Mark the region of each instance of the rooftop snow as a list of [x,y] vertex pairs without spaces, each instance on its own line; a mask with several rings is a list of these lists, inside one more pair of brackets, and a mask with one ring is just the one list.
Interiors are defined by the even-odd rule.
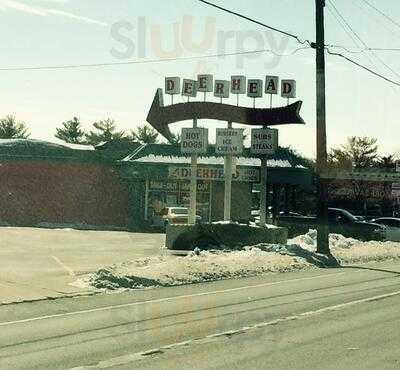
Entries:
[[[124,161],[140,163],[172,164],[190,164],[190,157],[164,156],[158,155],[148,155],[134,160],[126,158]],[[224,165],[224,157],[219,157],[211,156],[209,157],[198,157],[198,164],[211,165]],[[261,163],[260,159],[256,158],[252,158],[238,157],[236,162],[238,166],[245,166],[260,167]],[[288,160],[280,160],[272,159],[268,161],[268,166],[270,167],[291,168],[292,166]]]

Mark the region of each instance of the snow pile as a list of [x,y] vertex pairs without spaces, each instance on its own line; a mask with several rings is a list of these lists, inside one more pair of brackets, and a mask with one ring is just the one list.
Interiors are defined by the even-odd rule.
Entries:
[[252,247],[240,251],[228,252],[217,251],[211,252],[202,252],[198,255],[193,253],[181,258],[172,256],[152,257],[102,269],[88,277],[87,283],[97,288],[115,289],[122,288],[142,288],[154,286],[169,286],[187,284],[233,278],[247,277],[268,272],[283,272],[306,268],[308,264],[305,260],[290,255],[264,251],[258,248]]
[[[372,241],[364,242],[351,238],[347,238],[338,234],[330,234],[329,239],[331,252],[337,260],[344,264],[361,263],[394,259],[400,259],[400,243],[386,241],[388,242]],[[310,230],[307,234],[294,238],[288,241],[288,244],[294,244],[299,246],[312,252],[316,250],[317,240],[317,234],[316,230]]]
[[196,283],[216,280],[254,276],[269,272],[284,272],[302,269],[331,266],[337,266],[338,260],[342,264],[347,264],[394,259],[400,258],[400,244],[391,242],[364,242],[334,234],[330,235],[331,251],[335,258],[322,255],[316,253],[316,230],[311,230],[306,234],[290,240],[286,245],[274,244],[262,244],[252,247],[245,247],[241,250],[231,251],[201,251],[199,255],[193,252],[184,257],[176,257],[167,255],[161,256],[148,257],[101,269],[95,273],[89,275],[77,283],[97,288],[113,290],[120,289],[133,289],[160,286],[169,286]]

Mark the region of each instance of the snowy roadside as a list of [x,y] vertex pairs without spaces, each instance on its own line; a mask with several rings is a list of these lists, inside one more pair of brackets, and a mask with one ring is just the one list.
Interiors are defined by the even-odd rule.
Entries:
[[[123,289],[135,289],[159,286],[170,286],[211,281],[232,278],[248,277],[270,272],[283,272],[328,266],[332,264],[332,260],[316,253],[316,230],[311,230],[306,234],[290,240],[286,245],[268,244],[261,244],[251,247],[245,247],[239,251],[203,251],[198,255],[192,253],[185,257],[161,256],[147,257],[101,269],[75,282],[76,286],[110,290]],[[330,238],[331,252],[338,262],[343,265],[400,259],[400,243],[388,242],[363,242],[331,233]]]

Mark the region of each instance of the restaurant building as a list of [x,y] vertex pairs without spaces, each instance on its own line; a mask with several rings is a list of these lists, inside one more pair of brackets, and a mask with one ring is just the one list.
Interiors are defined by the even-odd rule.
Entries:
[[[180,147],[164,144],[152,144],[144,145],[122,141],[109,142],[96,147],[65,144],[61,145],[37,140],[17,139],[13,140],[0,140],[0,225],[18,226],[67,227],[90,229],[108,229],[141,231],[151,229],[155,219],[165,207],[174,206],[189,207],[190,157],[181,154]],[[269,157],[267,179],[272,196],[269,202],[277,208],[296,204],[293,190],[312,185],[312,172],[303,165],[301,159],[285,148],[279,148],[275,155]],[[215,154],[215,148],[211,145],[208,152],[198,159],[198,182],[197,201],[198,213],[204,221],[223,220],[224,196],[224,157]],[[251,156],[246,148],[243,153],[234,163],[234,177],[232,187],[232,219],[247,223],[251,217],[251,210],[259,206],[260,160]]]
[[[164,144],[144,144],[118,163],[120,176],[128,186],[130,197],[130,229],[139,229],[154,224],[166,207],[189,207],[189,190],[191,174],[190,163],[190,156],[181,154],[180,147]],[[207,154],[198,157],[197,180],[197,214],[206,222],[223,220],[224,184],[224,157],[215,153],[215,147],[211,145],[208,150]],[[251,209],[259,207],[258,198],[260,178],[260,159],[251,156],[249,149],[245,149],[242,155],[234,160],[232,191],[232,206],[231,215],[233,221],[248,222],[251,218]],[[312,172],[302,164],[300,158],[283,148],[279,148],[277,152],[268,159],[268,182],[271,188],[276,190],[271,194],[277,194],[278,186],[286,188],[285,194],[288,207],[293,198],[291,190],[296,186],[312,186]],[[276,199],[271,199],[271,203],[277,203]]]

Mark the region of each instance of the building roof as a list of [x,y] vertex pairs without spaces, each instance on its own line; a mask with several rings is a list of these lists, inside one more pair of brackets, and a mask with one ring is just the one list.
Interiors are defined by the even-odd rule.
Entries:
[[89,145],[66,144],[58,144],[40,140],[30,139],[0,139],[0,160],[67,160],[78,161],[108,161],[108,159],[100,153],[94,150],[94,147]]
[[[190,155],[181,153],[180,146],[165,144],[144,144],[139,147],[121,161],[123,163],[137,163],[160,164],[190,164]],[[291,168],[307,168],[305,160],[299,156],[290,149],[280,147],[274,155],[268,156],[268,167]],[[211,165],[224,165],[224,156],[215,153],[215,146],[210,145],[207,154],[198,156],[198,164]],[[237,165],[242,166],[259,167],[261,163],[260,159],[251,154],[249,148],[245,148],[242,155],[237,158]]]

